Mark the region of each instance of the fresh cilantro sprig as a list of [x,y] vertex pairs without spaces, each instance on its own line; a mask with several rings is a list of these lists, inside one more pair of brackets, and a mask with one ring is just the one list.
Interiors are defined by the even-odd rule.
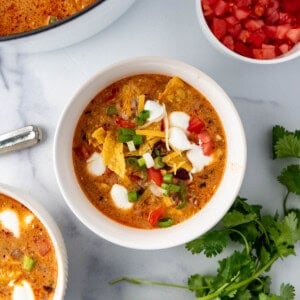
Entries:
[[[277,180],[287,188],[287,193],[283,201],[284,215],[281,219],[278,214],[273,215],[261,215],[261,205],[250,205],[245,198],[237,197],[233,205],[222,220],[222,227],[208,232],[202,236],[186,244],[186,249],[195,254],[202,253],[208,257],[212,257],[221,253],[228,245],[233,243],[239,246],[231,255],[220,260],[216,275],[211,276],[196,274],[189,277],[186,285],[179,285],[126,277],[112,281],[111,284],[124,281],[136,284],[147,284],[165,286],[190,290],[195,293],[196,299],[201,300],[215,299],[220,300],[228,300],[232,299],[241,300],[295,300],[295,288],[289,284],[281,284],[279,295],[272,294],[270,289],[271,277],[266,275],[276,260],[295,254],[295,245],[300,239],[300,226],[299,221],[300,209],[287,209],[287,200],[290,192],[300,196],[300,165],[293,164],[284,168]],[[300,158],[300,131],[291,132],[278,125],[273,127],[273,158]]]
[[[273,127],[273,142],[272,146],[273,156],[274,159],[287,157],[294,158],[300,158],[300,130],[297,130],[292,133],[281,126],[277,125]],[[290,211],[294,211],[300,216],[300,209],[287,209],[287,202],[288,198],[291,193],[298,195],[300,195],[300,165],[292,164],[283,169],[280,174],[277,178],[280,183],[284,185],[287,189],[287,193],[284,199],[283,204],[283,208],[285,215]]]

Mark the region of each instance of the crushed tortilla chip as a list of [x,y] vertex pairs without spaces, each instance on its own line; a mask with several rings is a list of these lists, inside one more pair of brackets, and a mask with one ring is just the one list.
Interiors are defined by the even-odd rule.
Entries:
[[163,162],[165,163],[172,168],[172,171],[175,175],[179,168],[182,168],[188,171],[189,173],[192,169],[192,166],[188,159],[187,159],[185,155],[182,155],[182,153],[178,151],[174,151],[169,154],[163,157]]
[[131,101],[137,98],[141,93],[139,88],[131,81],[130,80],[127,84],[122,87],[120,94],[120,98],[122,102],[122,112],[128,117],[130,117],[132,113],[131,108]]
[[138,97],[138,114],[143,111],[144,107],[145,99],[145,95],[141,95],[139,96]]
[[123,144],[118,142],[116,136],[110,131],[108,131],[104,141],[102,153],[102,156],[105,164],[109,169],[113,171],[119,176],[124,179],[125,173],[125,159],[123,151]]
[[99,148],[101,151],[101,148],[105,140],[106,135],[106,131],[101,127],[99,127],[92,133],[88,140],[89,144],[93,145],[95,148]]
[[190,88],[187,88],[187,84],[179,78],[177,77],[172,77],[174,78],[170,79],[166,86],[164,91],[160,94],[159,99],[161,101],[166,103],[167,102],[182,102],[180,103],[188,102],[188,100],[190,96],[189,92]]

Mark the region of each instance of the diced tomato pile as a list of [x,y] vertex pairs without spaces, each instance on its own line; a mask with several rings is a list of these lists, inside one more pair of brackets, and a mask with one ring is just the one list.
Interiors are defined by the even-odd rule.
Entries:
[[272,59],[285,53],[300,41],[300,0],[201,0],[204,15],[209,26],[215,36],[228,48],[243,56],[258,59]]

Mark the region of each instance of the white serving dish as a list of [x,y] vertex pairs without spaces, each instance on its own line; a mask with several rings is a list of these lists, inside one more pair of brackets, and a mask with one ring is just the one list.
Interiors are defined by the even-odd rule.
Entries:
[[67,254],[66,249],[62,235],[59,229],[54,220],[48,212],[36,201],[32,197],[25,193],[13,187],[4,184],[0,184],[0,193],[8,196],[19,202],[29,209],[41,222],[45,227],[50,237],[55,250],[56,259],[58,268],[57,281],[54,294],[53,296],[53,300],[63,300],[67,286],[68,266]]
[[[246,143],[242,123],[234,106],[229,98],[219,85],[208,76],[199,70],[182,62],[165,58],[155,57],[143,57],[126,60],[113,65],[101,71],[82,86],[68,104],[61,117],[56,132],[54,147],[55,172],[62,193],[69,207],[84,225],[101,237],[122,246],[139,249],[158,249],[171,247],[185,243],[203,234],[213,227],[223,216],[231,206],[240,189],[246,165]],[[179,77],[203,93],[215,108],[223,124],[227,140],[227,161],[224,176],[215,194],[206,206],[191,218],[177,225],[168,228],[147,230],[133,228],[122,225],[110,219],[96,209],[86,197],[79,185],[73,168],[72,155],[72,143],[75,127],[81,114],[89,102],[103,89],[115,81],[128,76],[147,73],[151,74],[155,73]]]

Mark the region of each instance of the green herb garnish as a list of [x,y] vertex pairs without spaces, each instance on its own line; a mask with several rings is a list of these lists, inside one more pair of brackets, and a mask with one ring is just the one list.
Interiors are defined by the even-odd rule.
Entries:
[[128,192],[128,201],[134,203],[135,201],[136,203],[138,199],[138,195],[139,196],[137,191],[132,191]]
[[137,125],[141,126],[145,124],[146,120],[150,117],[150,111],[146,110],[142,110],[144,111],[141,111],[139,115],[136,117],[136,121]]
[[112,116],[117,114],[117,110],[116,106],[109,106],[107,109],[107,115]]
[[[299,222],[300,210],[287,208],[287,200],[290,193],[300,195],[300,165],[292,164],[283,169],[277,180],[287,188],[287,194],[283,201],[284,215],[281,219],[278,214],[272,215],[263,215],[261,212],[262,206],[249,204],[245,198],[237,197],[233,205],[222,220],[222,226],[217,229],[211,230],[202,236],[186,244],[186,249],[195,254],[202,253],[208,257],[215,256],[223,252],[226,247],[233,242],[240,246],[228,256],[220,260],[217,272],[214,276],[196,274],[189,277],[186,285],[182,285],[125,277],[112,281],[111,284],[124,281],[136,284],[150,284],[190,290],[195,293],[197,300],[207,300],[211,299],[224,300],[234,299],[241,300],[295,300],[295,288],[289,284],[281,284],[279,295],[272,294],[270,289],[271,279],[266,274],[277,260],[295,254],[295,245],[300,239],[300,226]],[[279,126],[274,126],[273,131],[273,152],[274,158],[293,157],[300,158],[300,131],[290,132]],[[180,183],[178,189],[182,202],[186,201],[186,187]],[[160,186],[169,192],[171,186],[178,185],[164,183]],[[163,218],[163,224],[168,220]]]
[[169,173],[168,173],[164,175],[163,176],[163,181],[164,183],[168,183],[169,184],[173,182],[173,174]]
[[158,156],[154,158],[154,168],[156,169],[160,169],[164,167],[165,167],[165,163],[163,161],[161,156]]
[[36,260],[26,255],[23,257],[22,268],[27,271],[31,271],[33,269],[37,262]]
[[159,220],[158,223],[158,227],[163,228],[169,227],[173,225],[174,221],[172,218],[163,218]]

